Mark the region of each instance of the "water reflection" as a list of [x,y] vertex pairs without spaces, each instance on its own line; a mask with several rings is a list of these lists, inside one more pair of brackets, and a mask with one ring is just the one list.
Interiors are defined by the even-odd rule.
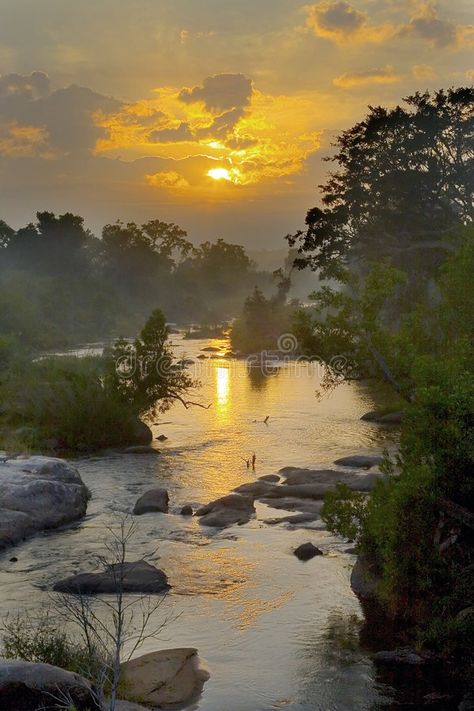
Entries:
[[267,387],[270,379],[276,376],[279,372],[279,368],[275,367],[268,369],[266,373],[263,368],[258,365],[253,366],[247,366],[247,373],[248,377],[251,387],[255,390],[262,390]]
[[230,368],[226,365],[219,365],[215,369],[216,397],[216,401],[215,403],[216,409],[219,419],[225,419],[229,408],[230,396]]

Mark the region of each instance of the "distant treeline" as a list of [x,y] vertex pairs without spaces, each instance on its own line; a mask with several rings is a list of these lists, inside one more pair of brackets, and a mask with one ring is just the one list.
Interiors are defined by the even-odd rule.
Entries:
[[227,243],[221,239],[195,247],[187,238],[186,232],[176,225],[154,219],[142,225],[118,222],[104,226],[100,240],[85,227],[83,217],[69,213],[57,216],[50,212],[38,212],[35,221],[16,231],[0,219],[0,333],[14,338],[24,345],[35,348],[58,347],[120,334],[134,335],[151,311],[159,305],[170,321],[216,324],[237,314],[252,287],[271,288],[272,274],[259,271],[241,246]]

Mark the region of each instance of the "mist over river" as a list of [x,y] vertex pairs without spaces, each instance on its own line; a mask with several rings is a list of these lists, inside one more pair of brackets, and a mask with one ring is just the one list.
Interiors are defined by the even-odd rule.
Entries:
[[[286,363],[265,379],[247,370],[245,362],[217,357],[195,360],[205,346],[229,348],[225,341],[186,341],[174,335],[176,353],[194,359],[190,367],[203,384],[194,397],[210,409],[177,405],[151,425],[155,437],[164,434],[168,440],[153,443],[163,453],[158,457],[109,452],[75,461],[92,495],[86,518],[74,527],[34,538],[4,553],[0,559],[0,616],[24,609],[36,610],[50,599],[52,583],[75,573],[94,570],[94,554],[101,553],[108,527],[117,523],[117,514],[130,511],[139,496],[154,485],[169,490],[170,514],[147,514],[137,519],[137,533],[129,549],[129,560],[137,560],[147,555],[168,574],[172,589],[157,614],[174,616],[158,641],[149,640],[137,654],[161,648],[196,647],[210,674],[201,699],[192,708],[204,711],[354,711],[380,708],[392,698],[390,689],[377,684],[373,663],[358,646],[357,629],[363,614],[348,582],[355,557],[344,552],[349,545],[325,532],[320,521],[297,529],[287,524],[269,525],[264,520],[288,514],[257,503],[257,517],[245,525],[219,530],[200,526],[198,519],[179,516],[183,504],[200,505],[231,492],[236,486],[287,466],[329,468],[337,457],[358,452],[379,452],[392,443],[390,432],[359,419],[374,404],[364,384],[344,383],[330,395],[318,400],[315,394],[319,380],[317,368]],[[308,540],[321,548],[326,555],[302,564],[291,552]],[[256,453],[256,472],[247,469],[244,460]],[[13,554],[19,562],[8,562]]]

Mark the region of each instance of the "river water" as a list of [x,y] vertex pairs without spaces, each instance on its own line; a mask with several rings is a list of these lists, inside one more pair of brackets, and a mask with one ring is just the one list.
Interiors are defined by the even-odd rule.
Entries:
[[[325,532],[319,522],[297,529],[287,524],[267,525],[264,520],[285,514],[258,503],[256,520],[220,531],[199,526],[198,519],[178,516],[182,504],[199,505],[230,492],[235,487],[288,465],[328,468],[337,457],[356,452],[378,452],[391,443],[390,433],[358,418],[374,405],[368,391],[360,384],[342,384],[329,396],[317,400],[318,368],[288,362],[264,378],[241,362],[215,356],[199,362],[195,357],[207,346],[227,348],[221,341],[185,341],[175,336],[176,353],[194,358],[191,370],[203,382],[195,397],[210,409],[175,406],[151,426],[155,436],[166,434],[167,441],[153,443],[163,453],[158,457],[113,452],[77,460],[77,466],[92,495],[86,519],[74,527],[40,536],[15,547],[16,563],[10,563],[11,550],[0,559],[0,615],[25,609],[34,610],[50,600],[52,583],[71,574],[95,569],[94,556],[102,552],[108,526],[116,526],[119,513],[130,511],[139,495],[155,485],[169,489],[170,514],[148,514],[137,519],[137,532],[129,548],[129,560],[137,560],[148,554],[167,574],[173,588],[156,615],[173,617],[158,641],[150,639],[138,653],[173,647],[196,647],[211,675],[200,700],[190,708],[206,711],[354,711],[383,708],[390,703],[391,690],[378,683],[370,658],[358,647],[357,632],[363,614],[348,582],[354,557],[344,552],[348,545]],[[302,564],[291,551],[305,541],[312,541],[327,554]],[[244,460],[256,452],[256,472],[248,471]]]

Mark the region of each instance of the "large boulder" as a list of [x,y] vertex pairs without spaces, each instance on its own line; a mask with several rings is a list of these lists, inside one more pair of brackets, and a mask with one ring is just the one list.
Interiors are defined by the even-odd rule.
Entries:
[[36,457],[10,459],[0,462],[0,550],[18,542],[35,533],[64,525],[80,519],[85,515],[90,494],[82,480],[77,469],[64,460],[54,458],[35,456]]
[[350,455],[339,459],[334,462],[336,465],[354,468],[361,468],[368,469],[374,466],[380,465],[383,461],[383,457],[379,455]]
[[226,527],[235,524],[242,524],[248,522],[253,514],[255,513],[255,509],[252,497],[235,494],[230,494],[221,498],[211,502],[197,511],[196,514],[200,519],[200,524],[212,527]]
[[162,488],[154,488],[144,493],[137,501],[134,507],[133,512],[134,515],[141,515],[146,513],[155,512],[168,513],[169,496],[167,490]]
[[109,566],[106,570],[96,573],[82,573],[58,582],[53,586],[53,590],[57,592],[80,595],[113,594],[121,590],[125,593],[153,594],[166,592],[169,588],[167,576],[163,571],[142,560],[135,562],[128,562]]
[[40,709],[59,710],[74,706],[75,711],[101,711],[100,697],[96,689],[85,679],[77,674],[46,664],[39,664],[22,661],[2,661],[0,663],[0,707],[2,711],[36,711]]
[[153,438],[153,433],[149,426],[139,419],[138,418],[133,421],[131,427],[131,431],[130,444],[143,445],[148,445],[152,442]]
[[384,415],[380,417],[377,421],[381,424],[391,424],[398,425],[402,423],[404,414],[401,410],[396,412],[391,412]]
[[121,664],[121,679],[126,696],[129,701],[145,704],[146,706],[163,709],[191,704],[200,697],[204,683],[210,675],[199,667],[199,658],[196,649],[190,648],[164,650],[151,653]]
[[351,574],[351,588],[360,600],[371,600],[375,598],[377,589],[380,580],[372,563],[366,555],[362,554],[358,556]]

